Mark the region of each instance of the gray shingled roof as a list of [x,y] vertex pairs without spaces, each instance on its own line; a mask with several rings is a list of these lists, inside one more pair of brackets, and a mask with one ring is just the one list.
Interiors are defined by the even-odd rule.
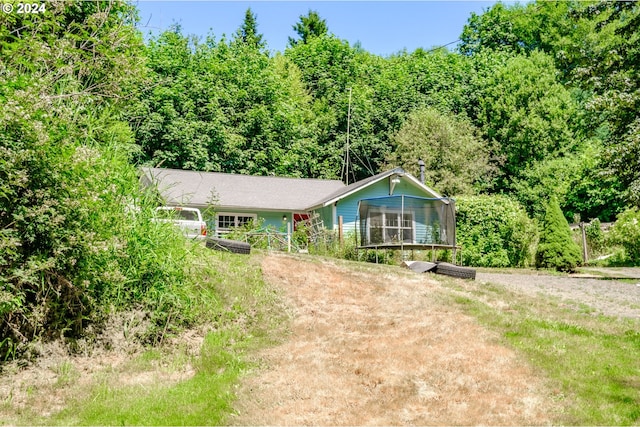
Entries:
[[341,181],[333,180],[308,179],[265,176],[253,176],[234,174],[155,168],[143,168],[145,184],[155,183],[165,200],[166,204],[191,205],[204,206],[210,203],[213,189],[216,199],[215,205],[226,208],[287,211],[304,211],[321,200],[345,187]]

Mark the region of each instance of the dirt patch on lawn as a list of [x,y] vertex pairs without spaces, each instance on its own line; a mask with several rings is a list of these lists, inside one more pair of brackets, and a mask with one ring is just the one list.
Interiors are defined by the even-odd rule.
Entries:
[[343,264],[270,254],[265,258],[262,267],[266,280],[282,291],[291,312],[291,333],[281,345],[263,351],[258,357],[263,368],[248,376],[240,390],[236,409],[238,414],[230,422],[240,425],[541,425],[553,424],[559,411],[550,392],[528,364],[511,350],[500,345],[497,336],[478,325],[476,321],[445,302],[440,285],[428,276],[382,267],[357,271]]

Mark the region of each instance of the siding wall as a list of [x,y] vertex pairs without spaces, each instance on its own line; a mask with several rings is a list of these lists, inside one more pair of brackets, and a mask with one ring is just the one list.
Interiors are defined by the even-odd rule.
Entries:
[[[292,212],[262,211],[254,211],[245,209],[227,208],[218,208],[216,214],[224,213],[243,214],[249,215],[252,214],[257,215],[257,219],[264,219],[263,227],[269,226],[279,230],[285,225],[284,231],[286,230],[286,226],[282,219],[286,214],[289,223],[292,219]],[[210,230],[215,230],[216,217],[207,216],[203,219],[207,222]],[[199,206],[192,206],[198,208],[204,212],[205,207]]]
[[[356,220],[358,215],[358,201],[363,199],[389,196],[389,191],[390,179],[386,178],[357,192],[339,201],[336,208],[336,214],[343,217],[343,233],[354,232],[357,226]],[[401,182],[395,185],[393,195],[406,195],[420,197],[430,197],[422,191],[402,177]],[[318,212],[324,218],[331,213],[331,205],[322,209]],[[333,229],[337,229],[338,225],[337,218],[335,223],[325,220],[325,227]],[[421,220],[424,221],[424,215],[420,219],[416,213],[416,222]]]
[[316,212],[321,218],[326,229],[332,230],[337,228],[337,221],[334,225],[333,210],[333,205],[329,205],[318,210]]

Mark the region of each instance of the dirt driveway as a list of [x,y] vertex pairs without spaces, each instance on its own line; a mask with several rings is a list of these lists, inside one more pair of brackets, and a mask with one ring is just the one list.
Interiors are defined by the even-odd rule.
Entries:
[[557,411],[551,394],[529,366],[512,351],[498,344],[497,337],[443,299],[440,285],[432,278],[396,268],[357,271],[342,264],[280,255],[269,255],[263,260],[263,272],[268,281],[283,292],[292,318],[291,333],[281,345],[266,350],[258,356],[263,368],[248,376],[238,393],[237,414],[230,422],[240,425],[532,425],[552,424]]

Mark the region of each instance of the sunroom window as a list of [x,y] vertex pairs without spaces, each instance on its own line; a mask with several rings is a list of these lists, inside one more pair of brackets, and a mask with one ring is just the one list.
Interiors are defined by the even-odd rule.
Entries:
[[368,230],[368,241],[373,244],[377,243],[381,244],[386,243],[413,242],[414,238],[414,221],[412,212],[404,212],[393,210],[372,210],[369,211],[367,232]]

